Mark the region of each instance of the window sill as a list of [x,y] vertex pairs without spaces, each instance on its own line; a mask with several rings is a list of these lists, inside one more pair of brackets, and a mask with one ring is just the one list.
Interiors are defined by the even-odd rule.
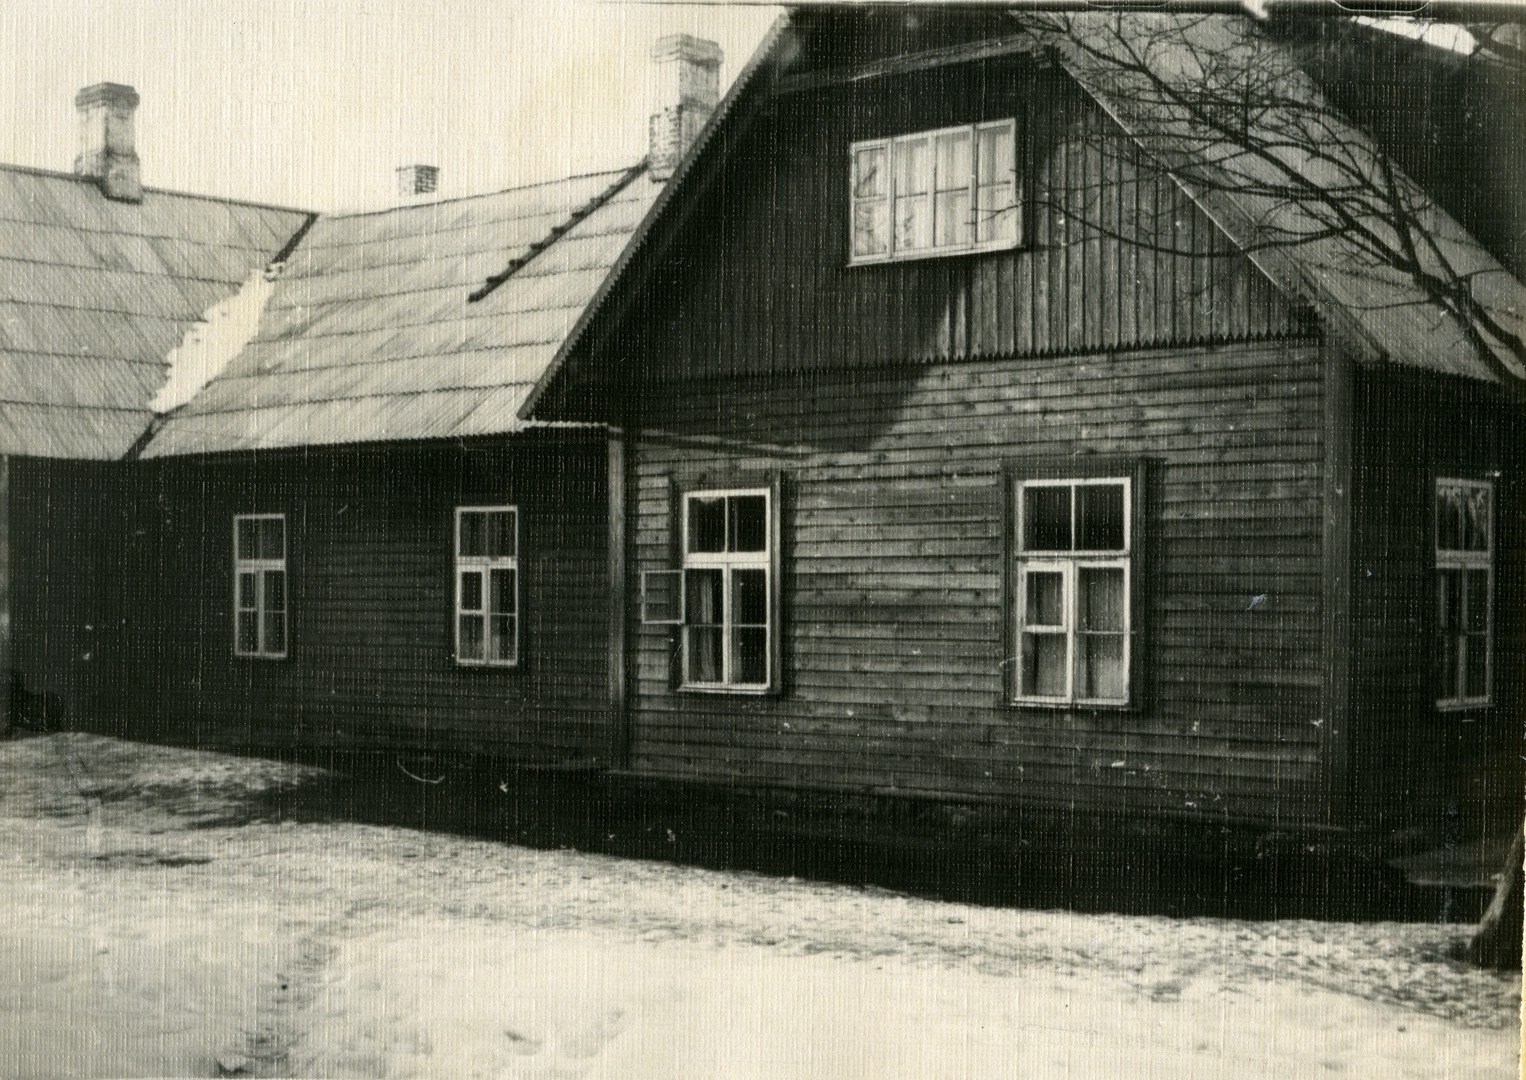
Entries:
[[854,268],[891,265],[907,262],[985,254],[1016,249],[1020,244],[1015,240],[971,246],[936,248],[901,254],[866,256],[850,256],[846,264],[846,268]]
[[510,672],[519,670],[522,666],[520,662],[504,663],[495,663],[464,661],[452,661],[452,668],[463,671],[491,672]]
[[689,685],[682,685],[675,688],[679,694],[763,697],[775,692],[774,688],[766,686]]
[[258,662],[280,662],[290,660],[292,654],[289,652],[281,654],[248,653],[236,653],[232,654],[235,660]]

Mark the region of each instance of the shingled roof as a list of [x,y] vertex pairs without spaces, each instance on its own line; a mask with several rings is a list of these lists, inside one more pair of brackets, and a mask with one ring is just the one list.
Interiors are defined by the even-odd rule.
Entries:
[[586,175],[479,196],[319,219],[290,256],[251,341],[197,395],[169,416],[142,453],[147,457],[351,443],[504,434],[523,428],[519,409],[627,244],[661,187],[647,180],[644,163],[627,169]]
[[278,253],[309,216],[299,211],[146,188],[139,204],[105,199],[95,181],[68,174],[0,165],[0,454],[99,460],[121,458],[143,434],[153,417],[149,404],[166,380],[167,358],[208,309],[231,296]]

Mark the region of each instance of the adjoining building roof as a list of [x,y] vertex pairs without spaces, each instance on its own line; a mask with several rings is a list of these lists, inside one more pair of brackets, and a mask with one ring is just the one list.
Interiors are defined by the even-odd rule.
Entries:
[[102,460],[121,458],[142,435],[153,417],[149,404],[165,381],[168,357],[207,310],[236,293],[250,275],[260,271],[309,217],[299,211],[145,188],[140,204],[104,199],[95,180],[40,170],[0,165],[0,454]]
[[198,394],[168,417],[143,451],[144,457],[511,433],[525,426],[519,408],[618,258],[661,187],[648,180],[644,163],[629,168],[512,189],[494,194],[318,219],[288,260],[251,341]]

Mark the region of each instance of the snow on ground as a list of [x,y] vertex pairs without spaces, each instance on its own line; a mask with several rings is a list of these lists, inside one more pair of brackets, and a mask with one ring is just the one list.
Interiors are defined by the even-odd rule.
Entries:
[[321,779],[315,769],[63,734],[0,742],[0,919],[0,1075],[20,1077],[215,1076],[678,1078],[719,1077],[1239,1078],[1316,1076],[1462,1078],[1516,1076],[1519,978],[1469,969],[1444,956],[1464,927],[1179,919],[973,907],[856,888],[508,845],[367,824],[238,822],[255,796]]

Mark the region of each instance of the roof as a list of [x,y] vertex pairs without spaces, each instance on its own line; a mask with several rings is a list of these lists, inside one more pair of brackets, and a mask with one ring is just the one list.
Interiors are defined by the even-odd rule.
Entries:
[[[1520,337],[1526,291],[1498,260],[1376,148],[1370,137],[1333,108],[1287,51],[1244,16],[1097,12],[1059,14],[1028,11],[1011,13],[1105,109],[1174,175],[1183,188],[1281,289],[1319,310],[1334,334],[1359,356],[1483,380],[1496,380],[1495,368],[1521,375],[1518,357],[1471,340],[1468,330],[1422,282],[1466,282],[1483,318]],[[786,14],[776,23],[646,217],[632,242],[526,400],[521,414],[532,417],[588,330],[600,319],[607,300],[639,263],[662,256],[654,233],[713,171],[706,160],[738,141],[715,137],[728,124],[745,124],[770,87],[802,52],[790,32],[801,16]],[[1250,111],[1250,127],[1240,149],[1197,122],[1189,105],[1232,91],[1248,73],[1282,108]],[[1330,227],[1315,203],[1288,198],[1289,184],[1312,190],[1359,181],[1371,184],[1370,214],[1360,215],[1348,231]],[[1360,235],[1363,228],[1379,246],[1399,240],[1381,219],[1400,207],[1419,243],[1417,276],[1375,257]],[[1288,146],[1288,135],[1300,126],[1315,139]],[[1226,97],[1217,115],[1225,115],[1237,99]],[[1259,143],[1266,152],[1244,150]]]
[[[1245,16],[1089,12],[1030,16],[1037,31],[1054,47],[1062,65],[1128,131],[1175,175],[1192,197],[1274,282],[1315,306],[1338,335],[1362,357],[1494,382],[1499,371],[1526,377],[1519,357],[1500,344],[1475,339],[1455,312],[1461,303],[1477,304],[1473,324],[1491,321],[1517,341],[1526,329],[1526,290],[1506,268],[1331,103],[1289,52]],[[1470,292],[1464,301],[1452,289],[1461,282]]]
[[520,406],[602,283],[660,190],[640,163],[627,169],[586,175],[479,196],[319,219],[292,253],[247,345],[192,400],[168,416],[142,454],[150,457],[348,443],[504,434],[521,429]]
[[208,309],[235,293],[250,275],[261,270],[309,217],[301,211],[145,188],[141,204],[104,198],[95,182],[75,175],[0,165],[0,454],[102,460],[121,458],[141,436],[151,421],[150,402],[165,381],[167,357]]

